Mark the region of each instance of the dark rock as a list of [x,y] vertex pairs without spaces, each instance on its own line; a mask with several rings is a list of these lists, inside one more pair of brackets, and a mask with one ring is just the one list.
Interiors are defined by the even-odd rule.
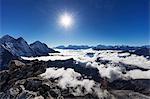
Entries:
[[86,55],[90,57],[94,57],[94,53],[87,53]]
[[13,60],[10,65],[9,67],[9,71],[5,72],[2,72],[0,78],[2,79],[1,82],[1,90],[6,90],[11,87],[12,87],[13,84],[18,80],[19,80],[31,77],[35,77],[42,73],[44,73],[46,70],[46,63],[41,61],[31,61],[31,62],[26,64],[21,62],[22,61],[14,60]]
[[39,89],[42,84],[42,81],[38,79],[33,79],[35,80],[32,79],[30,79],[26,81],[24,85],[25,89],[32,91],[37,91],[38,89],[38,87]]
[[1,91],[4,86],[3,86],[6,82],[7,84],[8,79],[9,81],[9,76],[11,76],[7,73],[9,72],[7,71],[3,70],[5,71],[0,71],[0,93]]
[[[87,94],[83,96],[76,96],[72,95],[64,97],[66,99],[98,99],[100,98],[91,94]],[[109,98],[105,98],[103,99],[107,99]]]
[[96,59],[96,63],[97,62],[100,64],[104,64],[105,65],[111,62],[110,60],[102,60],[101,57],[99,57]]
[[135,65],[126,64],[121,62],[117,63],[115,63],[115,65],[121,67],[121,68],[125,68],[126,72],[127,71],[138,69],[142,71],[146,71],[150,70],[150,69],[139,67]]
[[134,92],[130,90],[111,90],[111,94],[117,99],[150,99],[149,96],[144,95],[137,92]]
[[138,49],[134,51],[134,54],[142,56],[150,56],[150,48],[143,47],[143,48]]
[[3,70],[8,69],[8,66],[11,60],[16,58],[18,57],[14,57],[14,55],[9,52],[9,51],[4,48],[4,46],[0,45],[0,70]]
[[0,98],[3,99],[32,99],[36,97],[38,97],[44,99],[44,98],[47,99],[63,97],[62,96],[60,92],[60,88],[59,90],[54,83],[52,84],[50,80],[46,79],[44,79],[38,76],[39,75],[42,73],[44,73],[46,70],[46,62],[40,61],[34,60],[36,61],[29,61],[26,63],[23,62],[18,60],[13,60],[10,65],[9,68],[9,70],[5,71],[1,71],[0,74]]
[[46,64],[45,66],[44,62],[39,62],[37,61],[33,62],[23,65],[23,62],[22,65],[20,61],[20,65],[16,64],[16,60],[15,60],[13,61],[12,61],[9,67],[9,73],[11,74],[10,78],[16,78],[20,79],[29,77],[34,76],[36,76],[40,74],[45,72],[46,70]]
[[138,79],[128,80],[124,80],[118,79],[120,80],[116,80],[110,83],[109,82],[109,86],[111,89],[120,90],[131,90],[137,92],[142,93],[146,95],[150,95],[150,88],[149,83],[150,85],[150,79]]

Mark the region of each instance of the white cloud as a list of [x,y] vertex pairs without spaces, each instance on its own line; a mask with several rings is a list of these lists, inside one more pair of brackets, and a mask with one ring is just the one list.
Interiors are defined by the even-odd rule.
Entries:
[[[141,56],[134,55],[128,56],[128,53],[120,54],[118,54],[118,51],[100,51],[99,57],[103,57],[101,58],[105,60],[110,60],[117,63],[120,62],[127,64],[134,65],[138,66],[139,67],[150,69],[150,60],[146,59],[145,57]],[[121,56],[127,56],[125,58],[123,57],[118,57]]]
[[[89,66],[90,66],[98,69],[101,76],[102,77],[106,77],[111,81],[121,78],[124,79],[131,79],[129,78],[136,79],[150,79],[150,70],[146,71],[136,70],[127,71],[127,73],[125,74],[121,73],[126,69],[118,65],[117,63],[121,62],[125,64],[136,65],[136,66],[148,69],[150,69],[150,60],[149,60],[142,56],[133,55],[129,56],[131,55],[128,53],[117,53],[120,51],[110,51],[112,50],[106,51],[108,50],[100,51],[95,51],[91,49],[87,49],[89,50],[57,50],[61,52],[62,53],[50,53],[50,56],[36,57],[22,57],[23,59],[32,60],[36,59],[45,61],[52,60],[65,60],[71,58],[72,58],[82,64],[82,63],[86,63],[82,65]],[[46,72],[40,75],[45,78],[59,78],[58,83],[59,86],[64,89],[69,87],[73,87],[75,91],[71,93],[75,95],[76,96],[80,96],[84,95],[88,93],[94,93],[98,95],[100,97],[105,97],[109,95],[111,95],[106,91],[102,91],[100,88],[100,84],[97,83],[92,80],[87,79],[83,79],[81,76],[81,74],[74,71],[73,69],[69,68],[65,70],[64,68],[58,68],[60,69],[54,68],[47,68]],[[103,60],[110,60],[111,62],[107,64],[100,64],[95,61],[98,57]],[[87,53],[94,53],[94,57],[88,57]],[[84,93],[81,90],[83,86],[86,90]],[[78,78],[82,78],[82,79],[79,80]]]
[[[61,77],[58,82],[58,84],[61,88],[66,89],[70,87],[73,87],[75,91],[76,92],[72,92],[73,95],[78,96],[83,96],[88,93],[92,93],[90,94],[94,93],[98,95],[100,97],[102,97],[102,95],[105,95],[104,92],[102,94],[102,90],[100,88],[100,84],[97,83],[92,80],[86,79],[78,79],[76,78],[81,77],[81,75],[73,70],[74,69],[66,69],[66,70],[63,68],[58,69],[56,68],[47,68],[46,72],[40,75],[45,78],[56,78]],[[83,94],[82,90],[82,86],[83,87],[85,88],[85,92]]]
[[[148,69],[150,69],[150,60],[149,60],[142,56],[133,55],[129,56],[131,54],[127,53],[118,53],[119,51],[106,50],[100,51],[95,51],[91,49],[87,49],[89,50],[57,50],[61,52],[62,53],[50,53],[50,56],[38,57],[32,57],[28,58],[26,57],[22,57],[23,59],[32,60],[37,59],[46,61],[49,60],[65,60],[70,58],[74,58],[77,61],[82,63],[86,63],[88,65],[84,65],[86,66],[91,65],[89,66],[96,67],[99,71],[99,72],[102,77],[106,77],[109,78],[110,81],[112,81],[116,79],[121,78],[126,79],[126,78],[131,76],[131,78],[137,78],[135,79],[142,78],[148,78],[147,75],[149,72],[150,71],[144,72],[146,71],[136,71],[136,70],[128,72],[128,76],[124,74],[121,72],[125,70],[120,66],[120,67],[115,64],[121,62],[125,64],[136,65],[136,66]],[[61,70],[56,74],[55,73],[55,77],[58,76],[66,75],[67,77],[68,73],[69,75],[68,79],[71,75],[70,74],[74,72],[73,71],[73,70],[68,69],[67,72],[64,73],[60,72],[65,70]],[[109,60],[112,62],[110,63],[105,65],[103,64],[99,64],[96,62],[94,61],[99,57],[103,60]],[[89,53],[94,53],[94,57],[88,57],[86,54]],[[64,82],[60,82],[60,85],[63,85]],[[54,71],[53,73],[48,74],[52,76],[53,76]],[[66,82],[68,82],[71,80],[66,79]],[[136,76],[136,77],[133,75],[137,75],[139,72],[139,76]],[[80,76],[79,72],[78,74],[77,72],[76,75]],[[64,80],[62,81],[65,81],[65,77]],[[51,68],[50,70],[52,71]],[[74,82],[69,82],[72,83]],[[71,74],[73,75],[75,74]]]
[[133,70],[126,73],[128,74],[124,75],[130,77],[133,79],[150,79],[150,70],[146,71],[137,70]]

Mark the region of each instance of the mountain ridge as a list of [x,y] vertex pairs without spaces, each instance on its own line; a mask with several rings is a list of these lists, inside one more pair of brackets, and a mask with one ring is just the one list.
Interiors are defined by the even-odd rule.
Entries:
[[[45,56],[48,56],[50,52],[51,53],[54,53],[59,52],[54,50],[50,48],[48,48],[48,46],[44,43],[39,42],[41,41],[36,41],[33,43],[29,45],[22,37],[20,37],[16,39],[11,36],[7,35],[4,35],[4,36],[0,38],[0,66],[1,64],[0,69],[2,69],[7,66],[13,57],[19,57],[23,56],[28,57]],[[7,56],[7,54],[10,58],[6,60],[6,58],[2,56],[6,56],[5,55]]]
[[78,49],[76,50],[81,49],[87,49],[91,48],[95,50],[112,50],[110,49],[115,50],[123,50],[127,49],[128,50],[133,50],[131,49],[135,50],[142,47],[145,48],[150,48],[150,45],[136,46],[122,45],[104,45],[100,44],[95,46],[81,45],[70,45],[66,46],[62,45],[54,47],[54,48],[61,49]]

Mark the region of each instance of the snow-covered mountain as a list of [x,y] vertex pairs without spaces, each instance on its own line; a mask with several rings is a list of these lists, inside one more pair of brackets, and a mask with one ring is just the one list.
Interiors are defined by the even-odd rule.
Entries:
[[94,46],[80,45],[71,45],[65,46],[61,45],[61,46],[54,47],[57,49],[68,49],[75,50],[88,49],[92,48],[92,49],[97,51],[104,50],[121,50],[125,52],[127,52],[131,54],[134,54],[142,56],[150,56],[150,45],[140,46],[132,46],[120,45],[122,46],[118,45],[113,46],[111,45],[112,46],[100,45]]
[[60,45],[62,46],[58,46],[54,48],[61,49],[71,49],[75,50],[82,49],[87,49],[92,48],[92,46],[84,45],[70,45],[66,46]]
[[8,67],[5,65],[8,65],[8,63],[12,58],[17,57],[24,56],[28,57],[35,56],[33,57],[38,56],[45,56],[49,54],[47,53],[59,52],[52,49],[47,47],[49,46],[45,45],[47,44],[42,43],[39,41],[37,41],[30,45],[21,37],[16,39],[8,35],[6,35],[1,38],[0,39],[0,67],[1,65],[0,69],[2,69],[2,67]]
[[[6,36],[5,39],[1,39],[0,44],[0,59],[0,66],[6,66],[2,68],[4,69],[9,66],[9,70],[5,71],[0,71],[0,78],[2,78],[0,85],[3,92],[0,94],[0,98],[3,98],[5,96],[8,98],[13,95],[13,97],[31,97],[34,93],[34,97],[39,97],[39,93],[43,99],[50,96],[44,93],[49,93],[53,96],[61,96],[65,99],[125,99],[129,99],[127,98],[134,99],[138,98],[141,99],[149,99],[150,93],[150,87],[148,86],[150,82],[150,76],[149,78],[150,70],[150,58],[146,55],[141,53],[148,53],[149,50],[142,48],[142,47],[132,53],[128,51],[124,50],[104,50],[82,49],[78,50],[66,49],[54,49],[61,53],[49,53],[49,56],[44,56],[48,54],[45,52],[57,52],[47,47],[47,45],[38,41],[37,41],[32,44],[28,45],[28,43],[22,38],[15,39],[9,36]],[[11,51],[11,48],[24,52],[29,50],[22,47],[26,47],[25,44],[27,45],[35,55],[41,57],[21,57],[21,59],[14,60],[10,62],[10,60],[14,58],[14,56]],[[8,42],[13,45],[9,50]],[[19,90],[20,93],[16,93],[15,89]],[[18,47],[20,45],[22,49]],[[140,53],[138,56],[137,53]],[[56,87],[52,87],[55,85]]]
[[50,48],[47,48],[49,47],[45,44],[40,42],[41,41],[37,41],[35,42],[31,44],[30,43],[30,47],[37,56],[48,55],[48,53],[53,53],[58,52]]
[[17,39],[15,39],[12,37],[8,35],[3,36],[0,40],[2,46],[3,45],[5,49],[12,53],[13,55],[18,56],[35,56],[35,55],[30,47],[26,41],[21,37]]
[[49,48],[48,47],[46,44],[42,43],[39,41],[37,41],[29,45],[22,37],[16,39],[8,35],[6,35],[1,38],[0,39],[0,44],[4,46],[4,48],[13,54],[13,55],[18,56],[29,56],[27,57],[34,56],[41,56],[48,55],[48,53],[55,52],[53,49]]
[[120,45],[122,46],[118,45],[112,46],[100,45],[98,45],[92,48],[95,50],[135,50],[139,48],[141,47],[135,46],[130,46]]
[[[58,49],[72,49],[76,50],[81,49],[87,49],[91,48],[95,50],[135,50],[139,48],[141,47],[135,46],[126,46],[122,45],[122,46],[117,45],[113,46],[99,45],[95,46],[81,45],[72,45],[64,46],[63,45],[55,47]],[[146,46],[145,45],[145,47],[146,47]]]
[[88,49],[92,48],[94,50],[136,50],[140,48],[150,48],[149,46],[150,46],[150,45],[141,46],[134,46],[120,45],[114,45],[116,46],[108,45],[99,45],[95,46],[81,45],[70,45],[66,46],[63,45],[59,46],[58,46],[54,48],[61,49],[71,49],[75,50],[84,49]]

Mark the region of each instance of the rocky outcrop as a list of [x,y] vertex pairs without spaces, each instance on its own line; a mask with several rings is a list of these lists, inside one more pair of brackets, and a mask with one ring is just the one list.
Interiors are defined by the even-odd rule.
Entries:
[[134,92],[130,90],[111,90],[110,93],[113,94],[116,99],[150,99],[149,96],[144,95],[137,92]]
[[70,93],[74,90],[72,88],[64,89],[63,89],[58,86],[53,78],[49,79],[47,79],[43,78],[39,75],[45,72],[47,65],[47,63],[46,62],[34,60],[34,61],[16,60],[14,60],[10,63],[9,70],[4,70],[0,72],[0,99],[39,99],[98,99],[98,97],[91,94],[88,94],[84,96],[75,96],[72,94]]
[[1,44],[0,46],[0,70],[8,69],[8,65],[12,59],[18,58],[16,57],[2,46]]
[[1,90],[5,91],[6,90],[13,86],[14,83],[18,80],[25,79],[30,77],[34,77],[40,74],[45,72],[46,70],[46,64],[43,62],[38,61],[34,61],[29,63],[25,63],[27,64],[20,62],[22,61],[14,60],[12,61],[11,62],[9,68],[10,69],[4,72],[2,71],[0,74],[1,82],[5,82],[6,83],[1,83],[0,86]]
[[44,79],[39,76],[38,75],[45,72],[46,70],[46,63],[41,61],[32,61],[27,63],[23,63],[23,62],[17,60],[13,60],[10,65],[9,68],[9,70],[5,71],[1,71],[0,74],[0,80],[1,78],[0,85],[0,99],[31,99],[35,98],[42,99],[46,99],[57,98],[61,99],[62,96],[61,95],[60,91],[56,85],[51,83],[51,81],[47,79]]
[[121,90],[131,90],[135,92],[137,92],[150,96],[150,88],[149,83],[150,85],[150,79],[139,79],[125,80],[120,79],[116,80],[110,83],[109,83],[108,87],[109,85],[110,89]]

